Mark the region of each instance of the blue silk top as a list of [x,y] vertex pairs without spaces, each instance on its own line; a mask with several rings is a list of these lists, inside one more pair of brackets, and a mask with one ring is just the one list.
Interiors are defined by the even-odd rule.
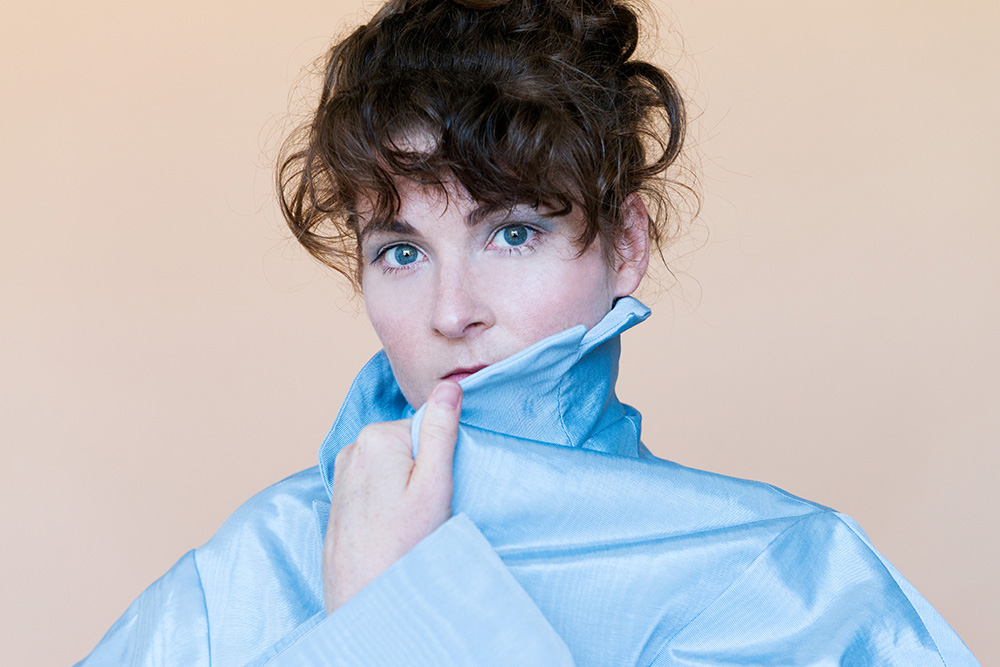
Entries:
[[647,308],[626,297],[594,329],[571,328],[463,380],[464,400],[454,467],[453,517],[332,615],[325,615],[321,585],[321,555],[329,512],[334,457],[367,424],[412,416],[415,448],[422,408],[414,414],[398,388],[383,352],[376,355],[358,375],[319,454],[320,464],[262,491],[240,507],[205,545],[188,553],[134,602],[80,666],[129,665],[223,666],[380,665],[614,666],[831,665],[965,666],[979,664],[951,628],[870,542],[851,518],[764,484],[691,469],[653,457],[640,442],[640,415],[615,397],[620,333],[648,316]]

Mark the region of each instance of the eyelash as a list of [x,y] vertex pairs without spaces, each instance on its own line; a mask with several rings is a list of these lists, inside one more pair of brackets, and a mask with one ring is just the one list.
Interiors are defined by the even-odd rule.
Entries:
[[[519,222],[505,224],[494,231],[489,238],[489,244],[492,245],[500,234],[505,230],[511,228],[523,228],[529,230],[530,234],[527,240],[518,246],[497,247],[496,251],[506,255],[521,254],[526,251],[534,251],[543,231],[529,224]],[[404,242],[398,242],[386,246],[379,250],[371,263],[376,264],[381,263],[381,269],[384,274],[392,274],[406,270],[408,265],[398,266],[389,265],[382,259],[391,251],[400,246],[410,246],[423,256],[424,252],[412,243]]]
[[490,244],[493,244],[498,237],[506,230],[512,228],[523,228],[529,231],[530,235],[521,245],[513,246],[500,247],[496,250],[508,255],[513,254],[519,255],[526,251],[534,251],[543,233],[540,229],[523,222],[515,222],[506,224],[496,229],[490,236]]
[[[421,255],[426,254],[413,244],[404,242],[400,242],[391,244],[380,249],[372,261],[372,265],[379,264],[384,274],[392,274],[406,270],[408,265],[394,266],[387,263],[384,258],[388,253],[401,246],[408,246],[413,248]],[[419,262],[418,258],[414,263]]]

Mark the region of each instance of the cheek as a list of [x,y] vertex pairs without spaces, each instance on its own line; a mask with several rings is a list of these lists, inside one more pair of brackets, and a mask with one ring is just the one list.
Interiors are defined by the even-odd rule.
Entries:
[[510,288],[505,295],[499,295],[492,301],[503,305],[508,325],[518,332],[521,339],[531,343],[581,323],[589,329],[602,319],[611,308],[613,295],[607,268],[600,256],[595,260],[585,257],[566,261],[562,260],[550,264],[541,271],[512,275],[506,285]]
[[412,350],[416,345],[415,335],[419,304],[416,299],[407,297],[403,290],[387,284],[377,276],[363,283],[363,294],[367,316],[376,334],[392,360],[410,358],[407,352]]
[[421,336],[421,331],[414,321],[408,318],[409,313],[389,308],[377,308],[368,311],[368,318],[382,345],[396,379],[404,395],[411,405],[417,406],[425,400],[427,392],[422,386],[426,373],[421,367],[421,360],[425,359],[428,346],[426,336]]

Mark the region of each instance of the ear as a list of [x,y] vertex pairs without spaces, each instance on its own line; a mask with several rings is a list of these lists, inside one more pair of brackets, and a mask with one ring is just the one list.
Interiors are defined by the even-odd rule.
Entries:
[[633,193],[627,197],[624,206],[624,230],[615,243],[615,249],[613,285],[616,298],[630,295],[639,285],[647,270],[649,261],[649,232],[650,216],[639,194]]

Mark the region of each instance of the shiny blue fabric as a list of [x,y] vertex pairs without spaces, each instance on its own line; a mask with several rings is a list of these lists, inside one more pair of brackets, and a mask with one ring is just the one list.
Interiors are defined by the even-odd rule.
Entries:
[[462,381],[465,393],[455,464],[454,517],[331,616],[323,612],[320,566],[336,454],[367,424],[412,416],[415,448],[422,410],[413,413],[397,387],[384,354],[377,354],[358,375],[320,452],[320,464],[262,491],[236,511],[207,544],[187,554],[133,603],[82,665],[596,665],[978,665],[950,627],[871,544],[851,518],[764,484],[694,470],[652,457],[640,441],[640,415],[615,397],[620,333],[649,315],[646,307],[626,297],[589,333],[582,326],[562,332]]

